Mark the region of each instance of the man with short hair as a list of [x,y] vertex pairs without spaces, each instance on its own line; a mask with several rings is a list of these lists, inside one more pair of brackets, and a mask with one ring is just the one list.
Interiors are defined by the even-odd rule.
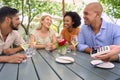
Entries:
[[[18,26],[20,23],[19,19],[18,10],[17,10],[14,8],[9,7],[5,6],[1,8],[0,9],[0,54],[11,55],[9,56],[0,56],[0,62],[7,62],[16,63],[20,63],[22,60],[26,58],[26,55],[22,54],[14,54],[17,52],[23,50],[21,46],[20,45],[20,44],[24,44],[25,42],[18,32],[17,29],[18,31]],[[10,48],[13,44],[17,46],[17,47],[14,48]]]
[[[90,3],[85,7],[83,12],[84,16],[83,19],[84,17],[84,21],[85,25],[82,26],[80,32],[78,36],[78,46],[77,46],[79,51],[83,51],[87,53],[91,53],[90,52],[92,49],[92,47],[104,46],[115,45],[120,45],[120,26],[110,23],[107,22],[102,18],[101,17],[103,9],[101,4],[97,2],[92,2],[94,3]],[[114,55],[116,56],[112,56],[111,59],[112,60],[117,59],[118,57],[118,55]]]

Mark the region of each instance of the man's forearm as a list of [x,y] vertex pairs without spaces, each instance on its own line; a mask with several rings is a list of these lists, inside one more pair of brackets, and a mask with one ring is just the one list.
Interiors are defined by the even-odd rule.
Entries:
[[19,46],[15,48],[13,48],[15,52],[17,52],[22,50],[24,49],[20,46]]
[[24,49],[20,46],[19,46],[15,48],[11,48],[5,49],[3,50],[3,54],[9,54],[7,55],[14,54],[19,51],[23,50]]
[[0,56],[0,62],[8,62],[8,56]]

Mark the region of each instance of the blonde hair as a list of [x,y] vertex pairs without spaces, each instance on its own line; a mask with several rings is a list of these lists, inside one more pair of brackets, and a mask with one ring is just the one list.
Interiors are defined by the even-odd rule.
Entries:
[[49,15],[47,14],[40,17],[40,23],[38,28],[36,29],[39,30],[40,30],[42,25],[42,23],[41,22],[47,17],[53,18]]

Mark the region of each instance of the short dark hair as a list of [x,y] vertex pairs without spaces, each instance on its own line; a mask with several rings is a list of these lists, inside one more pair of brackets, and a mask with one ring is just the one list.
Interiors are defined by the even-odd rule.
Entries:
[[81,17],[75,12],[74,12],[68,11],[70,12],[66,12],[64,16],[65,19],[66,16],[70,16],[72,20],[74,23],[72,27],[74,28],[79,27],[79,26],[81,23]]
[[14,15],[15,17],[15,14],[19,12],[18,11],[17,9],[6,6],[2,6],[4,7],[0,8],[0,22],[1,24],[4,20],[6,16],[11,17],[11,19]]

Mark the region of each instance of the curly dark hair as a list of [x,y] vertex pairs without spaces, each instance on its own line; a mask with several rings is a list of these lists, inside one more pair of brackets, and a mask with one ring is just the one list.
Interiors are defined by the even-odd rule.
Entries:
[[18,10],[17,9],[6,6],[2,6],[4,7],[0,8],[0,22],[1,24],[4,20],[6,16],[12,18],[14,16],[16,15],[14,14],[18,13]]
[[81,17],[75,12],[73,12],[69,11],[65,13],[64,18],[67,16],[70,16],[72,20],[74,23],[72,27],[75,28],[79,27],[79,26],[81,23]]

